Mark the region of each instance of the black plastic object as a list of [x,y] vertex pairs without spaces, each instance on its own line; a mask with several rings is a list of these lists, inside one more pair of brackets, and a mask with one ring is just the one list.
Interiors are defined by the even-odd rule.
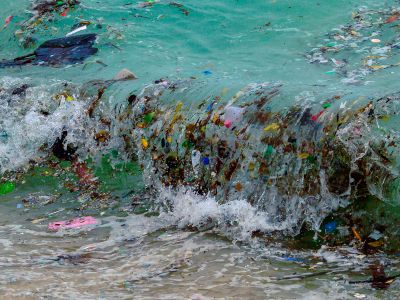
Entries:
[[98,49],[92,46],[96,38],[96,34],[85,34],[83,35],[78,35],[50,40],[45,42],[36,49],[33,53],[7,61],[0,61],[0,68],[19,66],[30,64],[34,65],[55,66],[70,64],[81,63],[88,57],[97,53]]

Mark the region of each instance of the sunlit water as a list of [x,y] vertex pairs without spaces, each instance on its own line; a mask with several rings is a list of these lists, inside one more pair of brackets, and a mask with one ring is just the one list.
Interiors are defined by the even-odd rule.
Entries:
[[[370,264],[378,262],[386,266],[387,275],[400,273],[400,263],[397,256],[376,255],[367,257],[351,247],[299,251],[268,241],[252,239],[249,232],[268,227],[264,217],[243,201],[219,206],[211,198],[201,200],[191,194],[174,198],[175,212],[152,217],[132,213],[129,206],[133,195],[142,195],[143,184],[138,167],[127,175],[113,175],[102,188],[109,192],[107,205],[81,211],[74,209],[85,201],[79,193],[70,193],[64,188],[60,178],[42,171],[28,176],[18,183],[16,191],[0,198],[0,298],[5,299],[320,299],[396,299],[400,297],[398,281],[385,291],[373,290],[369,284],[352,284],[348,282],[371,279]],[[373,9],[396,5],[398,1],[240,1],[182,1],[186,12],[164,0],[147,8],[139,8],[136,1],[104,1],[82,0],[81,6],[45,26],[39,24],[33,36],[39,44],[48,39],[62,36],[71,31],[72,26],[83,19],[93,21],[86,32],[98,33],[98,54],[81,65],[56,68],[33,66],[0,70],[2,86],[26,83],[32,86],[24,103],[4,104],[0,111],[2,129],[9,131],[9,143],[0,140],[0,167],[6,170],[24,166],[41,154],[39,149],[42,144],[53,142],[65,125],[95,126],[81,121],[84,107],[76,101],[55,107],[51,95],[64,80],[79,85],[93,79],[111,79],[121,68],[129,68],[140,78],[136,81],[116,83],[107,92],[105,107],[123,103],[130,92],[139,90],[161,77],[186,78],[193,76],[202,81],[201,87],[189,93],[198,99],[219,93],[225,89],[230,96],[251,82],[279,82],[283,84],[281,100],[274,109],[292,105],[296,99],[318,103],[336,94],[347,95],[349,102],[360,97],[378,97],[398,91],[398,70],[393,68],[370,74],[358,84],[350,85],[339,75],[329,73],[331,66],[308,64],[305,54],[318,45],[325,43],[326,33],[350,21],[352,12],[363,6]],[[0,59],[10,59],[33,51],[21,48],[14,34],[20,23],[29,18],[29,1],[15,0],[2,3],[0,21],[13,14],[14,18],[0,34]],[[47,222],[72,218],[83,213],[97,216],[100,224],[92,227],[54,233],[47,230]],[[208,215],[222,224],[226,218],[241,225],[234,229],[223,227],[189,231],[192,225],[199,225]],[[23,199],[37,197],[43,202],[53,198],[47,205],[23,205]],[[37,111],[42,108],[54,112],[51,119],[38,116]]]

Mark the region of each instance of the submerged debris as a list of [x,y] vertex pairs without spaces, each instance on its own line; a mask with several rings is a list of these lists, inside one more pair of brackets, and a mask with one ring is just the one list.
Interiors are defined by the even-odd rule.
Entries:
[[384,269],[384,266],[381,264],[374,264],[369,267],[371,268],[370,269],[372,274],[372,279],[361,281],[351,281],[348,283],[352,284],[356,284],[371,283],[371,287],[375,289],[385,289],[389,288],[392,283],[398,278],[400,277],[400,274],[399,274],[392,276],[386,276]]

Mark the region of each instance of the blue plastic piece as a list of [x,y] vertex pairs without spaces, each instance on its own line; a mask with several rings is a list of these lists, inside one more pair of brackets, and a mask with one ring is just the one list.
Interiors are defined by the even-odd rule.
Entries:
[[209,165],[210,161],[208,157],[204,157],[203,160],[203,164],[205,165]]
[[333,222],[330,222],[324,225],[324,229],[326,233],[333,233],[337,228],[337,222],[335,221],[331,221]]
[[307,262],[303,259],[302,259],[294,257],[285,256],[281,258],[287,261],[300,262],[302,263]]

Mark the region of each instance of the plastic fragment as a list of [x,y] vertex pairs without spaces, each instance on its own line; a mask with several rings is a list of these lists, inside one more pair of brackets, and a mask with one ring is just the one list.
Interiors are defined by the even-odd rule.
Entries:
[[324,229],[326,233],[332,233],[336,231],[337,227],[337,222],[335,221],[331,221],[333,222],[330,222],[324,225]]
[[66,17],[68,12],[69,12],[69,8],[67,8],[59,15],[65,17]]
[[57,231],[61,229],[66,229],[79,228],[85,226],[94,225],[98,223],[98,222],[95,218],[90,216],[86,216],[86,217],[77,218],[69,220],[52,222],[48,224],[48,229],[52,231]]
[[375,240],[378,240],[383,237],[382,233],[377,230],[375,230],[367,237],[369,237]]
[[387,19],[386,19],[385,23],[387,23],[387,24],[395,22],[398,18],[400,16],[397,14],[395,15],[394,15],[390,17]]
[[142,146],[145,150],[146,149],[149,147],[148,141],[146,139],[142,138],[141,140]]
[[95,135],[95,140],[99,142],[100,143],[104,143],[108,141],[110,137],[110,133],[106,130],[102,130],[98,131]]
[[241,183],[239,182],[238,181],[235,185],[235,189],[239,192],[242,191],[243,187]]
[[345,65],[345,63],[336,59],[333,58],[331,59],[332,61],[335,65],[335,66],[340,67]]
[[206,112],[210,112],[214,109],[213,108],[214,103],[213,102],[209,104],[206,109]]
[[324,113],[324,110],[323,110],[318,113],[312,116],[311,119],[313,121],[317,121],[320,116]]
[[85,162],[81,161],[82,162],[77,161],[72,164],[75,173],[78,177],[81,184],[86,186],[90,186],[94,184],[95,184],[96,180],[93,176],[90,169],[87,166]]
[[379,116],[379,119],[385,122],[389,121],[390,120],[390,116],[386,115],[381,115],[383,116]]
[[362,238],[361,237],[357,231],[355,227],[352,227],[352,231],[357,240],[360,240],[358,241],[362,242]]
[[202,73],[205,75],[211,75],[212,73],[212,71],[210,70],[204,70]]
[[31,221],[32,224],[36,224],[41,222],[47,219],[45,218],[38,218],[40,219],[35,219]]
[[272,131],[270,130],[274,131],[278,130],[280,127],[280,125],[276,123],[273,123],[269,125],[264,128],[264,131]]
[[155,116],[155,112],[153,112],[146,114],[143,118],[143,119],[146,124],[150,124],[153,120]]
[[299,155],[298,153],[298,158],[302,159],[306,159],[311,155],[308,153],[300,153]]
[[177,104],[175,111],[175,113],[179,113],[181,110],[183,106],[183,102],[181,101],[180,100]]
[[233,106],[228,106],[225,108],[224,119],[224,126],[228,128],[230,128],[233,124],[237,124],[238,123],[242,120],[244,111],[244,109],[239,107]]
[[368,245],[374,248],[376,248],[380,247],[384,245],[384,242],[382,241],[372,241],[374,242],[369,242]]
[[78,28],[66,34],[67,37],[72,35],[76,33],[87,29],[87,26],[85,25],[83,26]]
[[182,146],[185,148],[189,148],[189,149],[193,148],[194,144],[193,142],[186,140],[182,143]]
[[192,158],[191,156],[193,170],[194,170],[197,175],[198,172],[198,167],[200,163],[201,155],[201,153],[197,150],[193,150],[192,153]]
[[295,257],[294,257],[285,256],[281,258],[284,259],[285,261],[300,262],[302,263],[307,262],[303,259],[295,258]]
[[372,69],[377,70],[387,68],[387,66],[383,65],[374,65],[372,66],[368,66]]
[[204,165],[209,165],[210,161],[211,160],[207,157],[203,157],[203,160],[202,161]]
[[382,41],[379,39],[371,39],[371,42],[374,43],[379,43]]
[[329,103],[325,103],[321,106],[325,109],[326,109],[330,107],[332,105]]
[[0,185],[0,195],[4,195],[10,193],[14,191],[15,187],[14,183],[10,182],[5,182],[1,184]]
[[268,146],[264,152],[263,156],[265,157],[263,158],[267,158],[273,154],[274,149],[272,145],[268,145]]
[[249,171],[253,171],[255,168],[255,164],[252,162],[250,162],[248,168]]
[[14,16],[11,15],[9,16],[5,19],[5,23],[3,27],[4,30],[10,23],[14,17]]
[[212,118],[212,122],[215,124],[217,124],[217,123],[219,119],[219,115],[216,113],[215,112]]

